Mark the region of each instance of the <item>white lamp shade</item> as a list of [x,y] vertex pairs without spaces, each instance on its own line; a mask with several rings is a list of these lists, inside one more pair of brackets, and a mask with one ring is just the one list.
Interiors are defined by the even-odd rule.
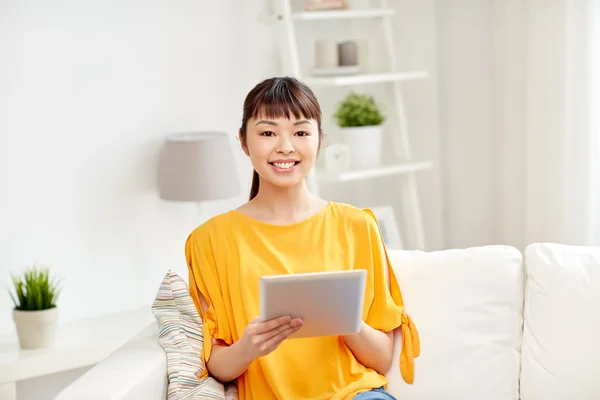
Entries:
[[166,138],[159,166],[158,182],[160,197],[165,200],[195,202],[217,200],[234,197],[240,194],[240,183],[231,147],[227,135],[221,132],[191,132],[171,135]]

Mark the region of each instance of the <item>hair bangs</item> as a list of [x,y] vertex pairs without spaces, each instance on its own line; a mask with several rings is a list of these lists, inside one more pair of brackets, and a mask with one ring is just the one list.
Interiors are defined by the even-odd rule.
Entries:
[[291,119],[292,116],[298,119],[303,118],[316,120],[320,126],[321,118],[320,108],[312,92],[307,93],[305,90],[285,80],[281,80],[271,85],[263,88],[263,90],[255,96],[250,106],[249,114],[250,118],[256,118],[263,117],[271,119],[282,118]]

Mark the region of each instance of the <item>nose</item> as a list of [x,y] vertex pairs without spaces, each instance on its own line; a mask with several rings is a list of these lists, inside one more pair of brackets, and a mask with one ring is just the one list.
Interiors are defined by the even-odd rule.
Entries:
[[294,147],[287,135],[281,135],[279,138],[278,145],[276,151],[281,154],[289,154],[295,152]]

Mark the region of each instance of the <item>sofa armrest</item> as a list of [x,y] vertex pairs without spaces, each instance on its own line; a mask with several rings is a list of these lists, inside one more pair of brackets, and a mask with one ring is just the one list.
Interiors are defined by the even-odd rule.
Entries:
[[152,323],[101,362],[93,367],[57,395],[56,400],[165,400],[167,391],[166,356],[158,340],[158,323]]

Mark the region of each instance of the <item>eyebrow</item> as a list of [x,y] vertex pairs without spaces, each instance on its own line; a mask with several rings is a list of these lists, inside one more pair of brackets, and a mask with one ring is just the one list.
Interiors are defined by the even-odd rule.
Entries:
[[307,124],[312,125],[310,121],[306,120],[300,120],[296,122],[295,121],[294,126],[295,126],[303,124]]
[[[255,126],[256,126],[262,123],[262,124],[266,124],[274,126],[277,126],[277,123],[273,121],[267,120],[261,120],[257,122]],[[293,125],[295,126],[303,124],[307,124],[312,125],[310,121],[308,120],[298,120],[300,121],[296,121]]]

